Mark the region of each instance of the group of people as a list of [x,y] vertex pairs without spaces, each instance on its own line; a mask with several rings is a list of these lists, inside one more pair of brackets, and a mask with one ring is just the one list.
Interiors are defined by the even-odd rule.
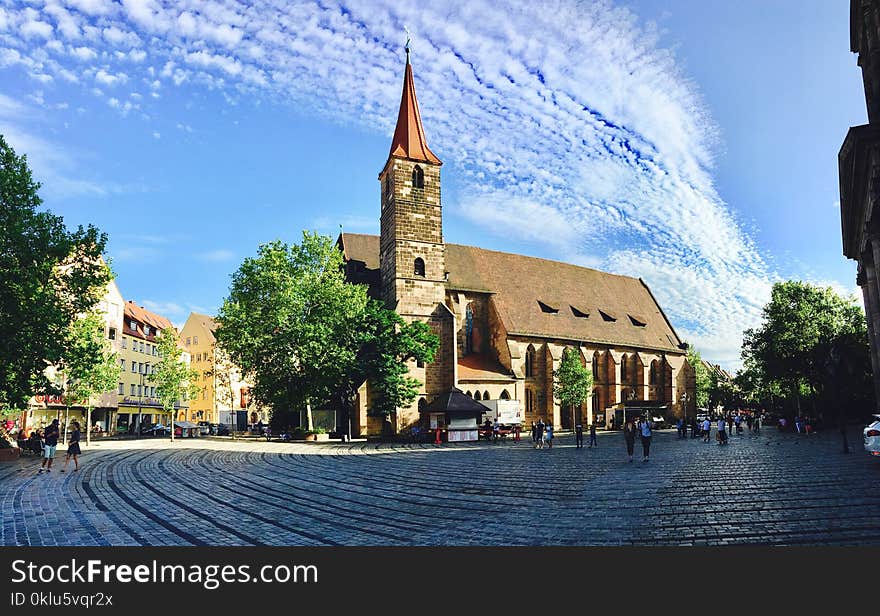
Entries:
[[[38,473],[51,472],[61,432],[60,423],[57,418],[42,430],[42,435],[39,430],[34,430],[28,438],[28,442],[36,450],[41,447],[42,451],[41,463]],[[72,421],[68,435],[68,446],[66,458],[61,472],[65,472],[72,457],[75,467],[74,472],[80,469],[78,458],[81,453],[80,441],[81,437],[81,431],[80,424],[76,421]]]
[[647,462],[649,459],[650,448],[654,425],[648,418],[643,416],[638,418],[636,421],[629,419],[624,424],[623,432],[630,464],[633,460],[634,450],[636,435],[640,438],[643,451],[643,462]]
[[554,429],[552,423],[545,424],[542,418],[537,423],[532,421],[531,431],[533,443],[535,448],[542,449],[545,445],[549,448],[552,448],[553,436]]
[[[583,448],[583,425],[579,422],[576,426],[575,430],[576,436],[576,448]],[[591,448],[598,445],[596,434],[596,426],[594,421],[589,427],[589,431],[590,441],[589,448]]]

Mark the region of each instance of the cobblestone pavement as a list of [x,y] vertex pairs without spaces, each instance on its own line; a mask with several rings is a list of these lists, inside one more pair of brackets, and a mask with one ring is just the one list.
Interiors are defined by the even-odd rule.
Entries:
[[852,455],[842,455],[839,434],[827,433],[805,437],[765,428],[760,435],[733,436],[728,447],[677,438],[675,432],[656,432],[649,463],[627,462],[621,433],[600,433],[597,448],[575,449],[572,437],[560,437],[552,450],[533,450],[531,442],[427,445],[356,443],[270,443],[254,440],[103,441],[84,451],[81,472],[61,473],[61,447],[52,473],[38,475],[36,457],[0,464],[0,545],[567,545],[880,544],[880,461],[864,454],[858,433],[852,432]]

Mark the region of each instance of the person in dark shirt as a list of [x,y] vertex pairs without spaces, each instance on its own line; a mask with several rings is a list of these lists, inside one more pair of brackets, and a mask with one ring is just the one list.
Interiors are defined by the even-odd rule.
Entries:
[[59,423],[57,418],[44,430],[44,445],[43,456],[38,474],[42,473],[44,469],[48,472],[51,472],[51,468],[60,434]]
[[73,457],[75,465],[74,473],[79,470],[78,457],[81,453],[80,444],[81,433],[79,423],[74,421],[72,424],[73,430],[70,436],[67,454],[64,465],[60,472],[66,472],[66,468],[72,456]]
[[598,445],[597,441],[596,426],[595,422],[590,423],[590,430],[589,434],[590,436],[589,447],[591,448]]
[[583,448],[583,428],[582,423],[578,422],[575,429],[576,433],[576,448]]

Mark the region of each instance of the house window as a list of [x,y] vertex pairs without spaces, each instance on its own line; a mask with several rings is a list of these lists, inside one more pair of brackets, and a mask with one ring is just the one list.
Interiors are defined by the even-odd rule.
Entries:
[[188,337],[186,339],[186,346],[190,346],[191,344],[191,339],[192,338]]
[[135,396],[136,394],[136,387],[133,383],[130,387],[130,394],[131,396]]
[[130,320],[130,329],[134,330],[132,331],[137,331],[137,325],[136,321],[132,320]]
[[150,327],[147,325],[145,325],[144,328],[144,334],[148,336],[149,334],[150,336]]
[[112,327],[110,329],[109,327],[108,339],[111,340],[116,340],[116,329]]
[[420,166],[416,165],[413,169],[412,176],[412,184],[413,188],[424,188],[424,172]]
[[118,386],[118,394],[120,395],[124,395],[124,383],[119,383]]
[[142,397],[143,393],[143,390],[141,385],[138,385],[137,389],[137,393],[138,397]]
[[123,349],[127,349],[127,340],[124,336],[122,339],[122,347]]
[[131,371],[132,373],[136,373],[137,371],[137,363],[133,361],[131,363]]
[[416,258],[414,262],[414,275],[420,277],[425,277],[425,264],[424,260],[420,258]]
[[139,344],[139,350],[141,353],[145,352],[145,344],[142,340]]
[[198,343],[198,338],[197,336],[193,336],[193,344],[197,345]]
[[120,365],[122,370],[124,371],[125,369],[125,359],[120,359]]

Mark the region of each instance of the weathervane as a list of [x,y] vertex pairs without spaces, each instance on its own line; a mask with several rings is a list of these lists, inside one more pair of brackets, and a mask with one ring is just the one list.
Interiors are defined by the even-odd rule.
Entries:
[[405,50],[407,58],[407,64],[409,64],[411,34],[407,26],[404,24],[404,29],[407,35],[406,43],[405,46]]

